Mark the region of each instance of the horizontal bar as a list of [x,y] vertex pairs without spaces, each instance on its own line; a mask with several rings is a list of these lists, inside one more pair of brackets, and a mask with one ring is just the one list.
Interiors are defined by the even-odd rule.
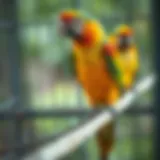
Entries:
[[24,157],[23,160],[33,160],[41,156],[41,160],[57,160],[62,158],[70,153],[74,151],[83,143],[90,137],[96,134],[97,131],[107,123],[109,123],[115,118],[125,111],[129,106],[130,108],[130,104],[134,102],[138,96],[147,92],[155,83],[155,76],[152,75],[147,77],[141,81],[130,91],[125,94],[116,104],[112,106],[112,110],[104,112],[99,113],[94,117],[81,126],[62,137],[57,139],[56,141],[51,142],[45,146],[42,147],[35,152]]
[[[59,138],[64,136],[68,133],[70,133],[79,127],[81,127],[84,123],[84,122],[75,127],[70,127],[64,132],[63,132],[56,134],[48,136],[49,137],[42,138],[31,143],[21,144],[20,145],[16,144],[7,146],[0,147],[0,155],[4,155],[10,152],[17,151],[15,152],[19,152],[22,151],[24,156],[25,155],[28,153],[32,152],[45,145],[51,141],[54,141]],[[134,135],[127,135],[134,138],[135,139],[140,139],[145,136],[146,138],[150,138],[150,136],[148,133],[147,135],[142,133],[143,132],[141,132],[137,134],[133,136]],[[123,140],[126,139],[126,135],[123,135],[118,137],[119,140]],[[92,118],[93,120],[93,117]]]
[[[56,133],[55,135],[55,133],[46,137],[41,138],[31,143],[21,144],[14,144],[7,146],[0,147],[0,155],[5,155],[6,153],[15,151],[17,152],[21,151],[25,154],[24,155],[28,153],[32,152],[40,147],[43,147],[41,146],[45,145],[51,141],[55,140],[63,136],[67,133],[69,133],[73,130],[76,129],[84,123],[84,120],[83,122],[79,122],[79,125],[77,126],[68,126],[70,127],[66,129],[65,132]],[[86,122],[86,119],[85,120]]]
[[[28,109],[21,111],[9,111],[11,110],[4,111],[0,111],[0,120],[6,120],[23,119],[28,119],[45,118],[67,118],[72,117],[70,118],[77,117],[83,117],[88,116],[92,114],[96,114],[97,112],[101,112],[102,110],[106,111],[108,109],[93,109],[81,108],[69,109],[63,108],[65,109],[54,109],[40,110],[36,110]],[[153,107],[150,106],[152,105],[139,106],[133,105],[131,109],[129,109],[124,113],[127,114],[134,115],[149,114],[153,114]]]
[[12,97],[10,98],[9,99],[2,102],[0,102],[0,111],[3,110],[5,111],[11,108],[16,104],[17,100],[16,98]]

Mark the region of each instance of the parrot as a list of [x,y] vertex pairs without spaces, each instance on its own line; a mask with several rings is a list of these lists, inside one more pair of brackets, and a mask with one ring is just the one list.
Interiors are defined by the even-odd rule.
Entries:
[[[107,107],[112,106],[116,102],[117,102],[120,97],[123,90],[123,73],[120,66],[118,65],[122,64],[117,60],[118,52],[115,52],[116,48],[115,49],[116,45],[107,42],[107,37],[104,29],[100,22],[94,19],[95,18],[90,18],[86,17],[76,10],[66,10],[59,13],[59,27],[61,35],[70,39],[72,43],[72,50],[70,56],[70,64],[72,61],[72,67],[73,65],[72,72],[74,73],[77,80],[80,84],[84,90],[87,96],[92,108],[99,108],[105,105]],[[114,130],[115,126],[114,122],[110,122],[112,123],[103,126],[98,132],[96,136],[98,148],[99,148],[99,152],[100,160],[108,160],[113,147],[114,141]]]
[[138,50],[134,41],[134,35],[133,30],[130,26],[123,24],[121,25],[119,25],[115,30],[114,34],[109,37],[109,43],[113,43],[116,47],[116,51],[119,56],[118,61],[122,64],[118,66],[123,70],[123,85],[126,90],[130,89],[133,87],[137,77],[139,68],[139,63]]

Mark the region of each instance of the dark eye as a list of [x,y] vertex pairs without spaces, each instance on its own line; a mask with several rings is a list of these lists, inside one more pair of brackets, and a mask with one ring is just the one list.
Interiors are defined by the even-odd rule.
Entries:
[[119,43],[120,45],[127,44],[132,44],[133,42],[133,37],[127,37],[129,36],[125,37],[127,36],[123,36],[119,37]]

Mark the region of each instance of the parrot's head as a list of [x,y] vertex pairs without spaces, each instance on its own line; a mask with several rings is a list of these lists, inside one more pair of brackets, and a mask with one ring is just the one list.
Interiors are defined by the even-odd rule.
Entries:
[[133,45],[133,32],[132,28],[126,25],[123,25],[121,26],[116,30],[117,40],[118,45],[120,49],[126,49]]
[[89,18],[83,14],[77,11],[72,10],[68,10],[60,13],[59,19],[60,21],[60,30],[61,34],[70,38],[75,42],[80,45],[83,46],[90,46],[95,44],[100,41],[105,34],[104,33],[101,25],[96,21],[91,18]]
[[82,31],[82,27],[83,23],[81,16],[79,12],[74,10],[66,10],[68,11],[64,11],[60,13],[59,20],[60,28],[60,32],[63,36],[67,36],[71,38],[76,38],[80,36],[78,35],[80,35]]

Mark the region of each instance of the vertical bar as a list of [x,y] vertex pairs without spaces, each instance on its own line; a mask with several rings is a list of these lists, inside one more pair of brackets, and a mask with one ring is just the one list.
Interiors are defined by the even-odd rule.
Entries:
[[[10,82],[11,94],[17,99],[16,103],[13,107],[12,110],[19,110],[21,106],[21,67],[20,62],[21,58],[20,53],[20,47],[18,31],[19,27],[18,22],[18,17],[17,13],[18,11],[17,4],[17,0],[4,0],[4,4],[6,15],[6,20],[8,20],[10,24],[10,26],[8,29],[8,52],[10,68]],[[14,138],[12,143],[17,144],[21,144],[22,142],[22,135],[23,133],[22,128],[22,124],[23,122],[20,116],[20,119],[15,119],[13,123],[13,127],[12,129],[13,133],[10,134],[14,134]],[[16,158],[16,160],[18,160],[18,154],[20,154],[20,152],[16,153],[15,152]]]
[[15,0],[3,0],[4,2],[5,11],[6,16],[6,20],[9,21],[10,26],[8,29],[8,50],[10,66],[10,80],[11,92],[13,95],[13,96],[18,98],[19,100],[21,90],[20,83],[21,85],[20,70],[21,70],[20,65],[20,57],[21,59],[19,48],[18,28],[18,24],[17,5],[17,1]]
[[[131,159],[134,160],[140,159],[140,158],[144,156],[140,154],[143,154],[141,149],[141,144],[138,138],[137,137],[139,134],[141,126],[139,122],[140,121],[139,118],[141,117],[135,116],[133,120],[132,118],[131,120],[133,124],[132,131],[131,137],[130,135],[130,140],[132,141],[131,145],[132,149],[132,155]],[[141,4],[140,3],[140,0],[139,2],[134,0],[130,0],[132,1],[127,1],[127,3],[126,7],[129,7],[128,8],[127,15],[127,21],[128,25],[133,26],[135,18],[136,8],[137,10],[137,5]],[[132,6],[130,7],[127,6]],[[137,107],[136,105],[135,108]],[[141,115],[142,117],[142,114]]]
[[160,8],[159,1],[157,0],[153,0],[151,1],[152,5],[152,18],[153,28],[154,38],[153,36],[154,43],[153,41],[154,47],[154,57],[155,67],[157,75],[158,80],[155,88],[155,125],[154,148],[154,160],[159,160],[160,158],[160,106],[159,108],[160,102],[160,69],[160,36]]

